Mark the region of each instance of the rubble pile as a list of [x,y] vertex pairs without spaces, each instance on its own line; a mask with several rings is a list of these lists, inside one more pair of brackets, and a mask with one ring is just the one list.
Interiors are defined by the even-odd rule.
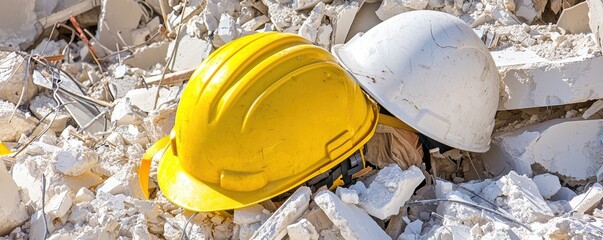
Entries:
[[[603,2],[599,0],[573,1],[551,0],[454,0],[168,0],[6,0],[0,9],[0,139],[13,153],[0,156],[0,239],[403,239],[603,239],[603,111],[603,55]],[[491,51],[500,75],[501,96],[490,150],[482,155],[454,149],[443,153],[431,151],[431,167],[390,165],[363,173],[352,185],[331,190],[301,186],[277,198],[236,210],[193,213],[172,204],[155,184],[157,159],[153,159],[150,186],[152,197],[147,201],[139,183],[140,159],[151,144],[170,134],[181,94],[196,67],[214,51],[230,41],[257,32],[278,31],[298,34],[314,44],[329,50],[395,15],[414,10],[434,10],[452,14],[470,25]]]

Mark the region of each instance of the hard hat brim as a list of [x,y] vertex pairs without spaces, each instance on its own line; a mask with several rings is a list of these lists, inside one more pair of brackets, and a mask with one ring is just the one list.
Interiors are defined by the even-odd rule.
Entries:
[[[300,186],[304,183],[338,165],[342,161],[332,161],[325,165],[314,171],[303,173],[297,178],[286,178],[282,180],[274,181],[262,188],[254,191],[246,192],[240,192],[227,190],[223,188],[218,184],[208,183],[201,181],[193,176],[189,175],[180,163],[178,156],[174,155],[169,145],[163,153],[158,165],[157,178],[160,188],[166,198],[176,205],[189,210],[199,212],[208,212],[242,208],[257,203],[270,199],[296,187]],[[367,142],[374,134],[378,119],[378,114],[371,122],[369,131],[365,133],[353,147],[342,154],[338,159],[344,159],[350,156]],[[373,111],[378,112],[378,107],[374,104]]]

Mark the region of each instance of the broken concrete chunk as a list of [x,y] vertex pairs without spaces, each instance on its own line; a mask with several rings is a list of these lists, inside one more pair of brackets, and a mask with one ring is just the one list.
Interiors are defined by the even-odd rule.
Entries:
[[559,200],[569,201],[573,198],[577,196],[577,194],[572,190],[566,187],[561,187],[559,191],[550,198],[550,200],[555,201],[561,201]]
[[233,222],[240,225],[246,224],[250,224],[258,222],[265,222],[271,215],[264,213],[266,209],[259,204],[255,204],[250,206],[234,210]]
[[585,192],[571,199],[568,203],[570,206],[572,211],[575,211],[582,214],[585,213],[594,207],[600,202],[603,197],[603,187],[600,183],[596,183]]
[[359,196],[357,191],[353,189],[349,189],[345,188],[337,187],[336,192],[337,196],[340,197],[343,202],[351,204],[358,204],[359,202]]
[[532,175],[532,166],[538,164],[548,171],[562,175],[570,183],[577,181],[582,181],[595,176],[598,170],[603,164],[603,159],[600,153],[603,149],[603,120],[583,120],[579,118],[569,119],[553,120],[523,128],[518,130],[494,135],[491,148],[484,156],[484,165],[487,171],[494,173],[506,172],[512,169],[521,174]]
[[522,19],[529,24],[533,23],[535,20],[540,19],[546,5],[547,1],[537,0],[517,0],[514,5],[516,6],[515,16]]
[[[135,106],[141,110],[145,112],[151,112],[154,108],[154,97],[158,88],[156,86],[146,89],[145,88],[137,89],[128,92],[125,97],[129,99],[132,106]],[[166,103],[178,98],[178,97],[182,92],[183,87],[176,86],[167,88],[163,87],[159,90],[159,98],[157,104],[158,107],[165,103]],[[153,96],[150,101],[149,96]]]
[[[237,38],[238,37],[238,33],[236,29],[235,20],[231,15],[225,13],[221,15],[216,35],[219,38],[220,42],[220,46],[233,40]],[[216,40],[218,39],[214,39],[214,43]]]
[[245,31],[254,31],[256,30],[266,23],[270,21],[270,19],[264,15],[261,15],[250,20],[242,25],[242,29]]
[[140,187],[136,170],[130,167],[126,167],[119,170],[117,173],[110,177],[97,187],[97,194],[101,192],[113,195],[124,194],[127,196],[131,196],[140,199],[144,199],[144,195]]
[[33,129],[36,123],[32,118],[26,117],[24,113],[20,110],[16,108],[14,104],[0,100],[0,141],[11,142],[17,141],[21,134],[25,133]]
[[[38,90],[37,86],[32,82],[32,73],[33,65],[27,68],[28,63],[27,63],[25,58],[14,52],[8,53],[4,52],[0,52],[0,100],[8,101],[14,104],[19,103],[19,99],[23,98],[21,104],[29,102]],[[21,95],[24,87],[26,87],[22,98]],[[2,30],[0,30],[0,37],[2,34]],[[0,43],[1,45],[1,38]]]
[[143,125],[149,137],[151,137],[154,142],[165,136],[169,135],[174,126],[175,122],[175,117],[178,104],[175,103],[170,105],[165,106],[165,105],[156,110],[151,111],[145,119]]
[[588,12],[589,11],[588,2],[583,2],[572,7],[564,9],[561,14],[557,22],[557,26],[565,30],[570,33],[574,34],[581,33],[586,33],[590,32]]
[[64,108],[58,108],[58,111],[54,111],[55,107],[58,105],[55,100],[44,94],[39,94],[31,100],[29,108],[32,113],[39,119],[42,119],[46,116],[44,123],[48,124],[54,119],[53,123],[50,129],[54,132],[60,132],[66,127],[67,123],[71,116],[66,112]]
[[348,2],[347,1],[340,5],[335,5],[335,10],[336,14],[333,21],[333,34],[334,36],[332,44],[341,44],[345,41],[356,15],[360,8],[361,1],[357,0],[353,0]]
[[589,21],[589,26],[592,33],[594,33],[596,39],[599,45],[600,49],[603,49],[603,14],[600,13],[603,12],[603,0],[585,0],[588,4],[589,9],[588,13]]
[[101,12],[99,18],[99,23],[96,38],[102,45],[112,50],[118,50],[116,44],[122,47],[127,46],[133,46],[133,41],[131,31],[137,29],[140,20],[143,14],[141,7],[136,1],[130,0],[102,0]]
[[2,2],[2,8],[0,8],[0,46],[17,50],[24,50],[32,44],[38,33],[36,26],[37,15],[34,10],[36,4],[36,0],[7,0]]
[[89,202],[93,200],[94,200],[95,196],[93,192],[86,188],[82,187],[77,192],[74,201],[77,205],[77,203],[85,202]]
[[131,104],[129,98],[125,97],[117,100],[114,102],[115,104],[113,108],[113,112],[111,114],[111,122],[115,123],[117,126],[124,125],[130,125],[141,124],[143,116],[138,109],[134,109]]
[[312,42],[316,42],[318,34],[318,31],[325,13],[325,5],[323,2],[319,2],[313,9],[308,17],[303,23],[298,31],[298,35],[302,36]]
[[83,145],[85,144],[78,140],[67,140],[61,149],[53,154],[53,161],[55,161],[55,168],[60,172],[66,175],[73,176],[77,176],[89,171],[94,165],[98,163],[98,156],[96,152]]
[[157,42],[150,45],[144,47],[138,48],[128,58],[124,59],[124,63],[132,67],[139,68],[145,70],[149,70],[157,64],[165,65],[166,63],[165,57],[168,51],[169,42]]
[[332,26],[330,25],[321,25],[318,30],[316,43],[321,47],[328,50],[331,46],[331,34],[333,30]]
[[287,5],[283,5],[277,0],[261,0],[268,8],[268,15],[271,21],[274,25],[278,31],[288,32],[297,31],[302,23],[304,21],[295,10]]
[[18,187],[8,172],[3,162],[0,159],[0,231],[0,235],[5,235],[11,232],[15,228],[23,224],[29,217],[25,207],[22,202]]
[[541,222],[545,222],[554,216],[552,212],[540,194],[537,185],[529,178],[524,175],[519,175],[512,170],[508,175],[503,176],[500,180],[490,185],[492,187],[497,187],[504,196],[506,196],[506,205],[510,214],[514,216],[518,220],[524,223],[531,223],[536,221]]
[[262,224],[259,222],[251,224],[244,224],[239,226],[239,239],[242,240],[247,240],[251,239],[251,238],[256,231],[260,228]]
[[548,199],[556,193],[561,189],[561,185],[557,176],[547,173],[539,175],[533,177],[533,179],[532,179],[537,186],[540,193],[545,199]]
[[408,170],[402,171],[398,165],[392,164],[380,170],[375,179],[370,185],[365,193],[361,193],[358,205],[369,213],[369,214],[382,220],[399,213],[400,209],[411,197],[415,189],[425,178],[422,171],[417,166],[411,166]]
[[[180,38],[170,42],[167,53],[166,58],[167,59],[173,55],[172,63],[167,66],[172,71],[178,71],[185,70],[197,67],[213,50],[212,44],[204,40],[194,37],[192,37],[186,34],[181,34]],[[182,26],[185,28],[180,31],[185,32],[187,26]]]
[[282,239],[287,233],[287,226],[298,219],[308,207],[311,196],[311,191],[309,187],[302,186],[295,191],[283,204],[254,234],[251,239]]
[[391,239],[379,225],[365,212],[361,209],[353,205],[344,203],[334,194],[327,189],[316,194],[314,200],[339,230],[344,239],[350,240],[359,239]]
[[319,239],[319,235],[315,228],[314,227],[311,222],[310,222],[306,219],[302,218],[301,220],[296,223],[287,226],[287,232],[290,240],[317,240]]
[[[599,76],[603,75],[603,68],[593,67],[603,65],[603,57],[579,57],[555,61],[544,61],[538,62],[534,61],[518,66],[509,66],[495,57],[494,58],[505,86],[504,91],[501,97],[498,109],[501,110],[522,109],[527,108],[551,106],[582,102],[595,99],[603,98],[603,85],[598,83]],[[513,52],[508,52],[504,51],[500,54],[513,54]],[[509,67],[500,67],[505,65]]]
[[384,21],[398,14],[414,10],[425,9],[429,1],[427,0],[383,0],[379,8],[376,12],[377,16],[383,21]]
[[421,234],[423,223],[421,220],[417,219],[417,220],[410,222],[406,227],[403,233],[397,238],[400,239],[417,239]]
[[73,201],[70,195],[69,191],[64,191],[54,196],[50,199],[50,201],[46,204],[45,209],[44,209],[46,213],[50,217],[49,221],[51,219],[62,218],[68,212],[72,205]]

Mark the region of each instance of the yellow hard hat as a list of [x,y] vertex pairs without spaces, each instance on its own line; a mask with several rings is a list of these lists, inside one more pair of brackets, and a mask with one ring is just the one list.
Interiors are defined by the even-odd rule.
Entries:
[[11,152],[9,148],[0,141],[0,156],[9,155]]
[[167,198],[178,206],[195,211],[215,211],[240,208],[269,199],[289,190],[336,166],[364,145],[373,134],[378,120],[378,106],[370,100],[330,53],[293,34],[272,32],[252,34],[228,43],[209,56],[195,71],[183,93],[177,112],[175,125],[170,135],[159,141],[147,151],[141,164],[140,179],[144,191],[148,191],[148,171],[152,157],[165,148],[159,163],[157,177],[159,186]]

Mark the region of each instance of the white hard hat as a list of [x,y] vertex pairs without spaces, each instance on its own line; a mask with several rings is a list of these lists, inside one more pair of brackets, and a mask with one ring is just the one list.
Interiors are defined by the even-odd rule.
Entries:
[[452,147],[473,152],[486,152],[489,148],[499,96],[499,82],[498,71],[488,50],[468,25],[454,16],[434,11],[412,11],[395,16],[375,26],[364,34],[358,34],[347,43],[333,46],[332,52],[368,94],[395,116],[428,137]]

